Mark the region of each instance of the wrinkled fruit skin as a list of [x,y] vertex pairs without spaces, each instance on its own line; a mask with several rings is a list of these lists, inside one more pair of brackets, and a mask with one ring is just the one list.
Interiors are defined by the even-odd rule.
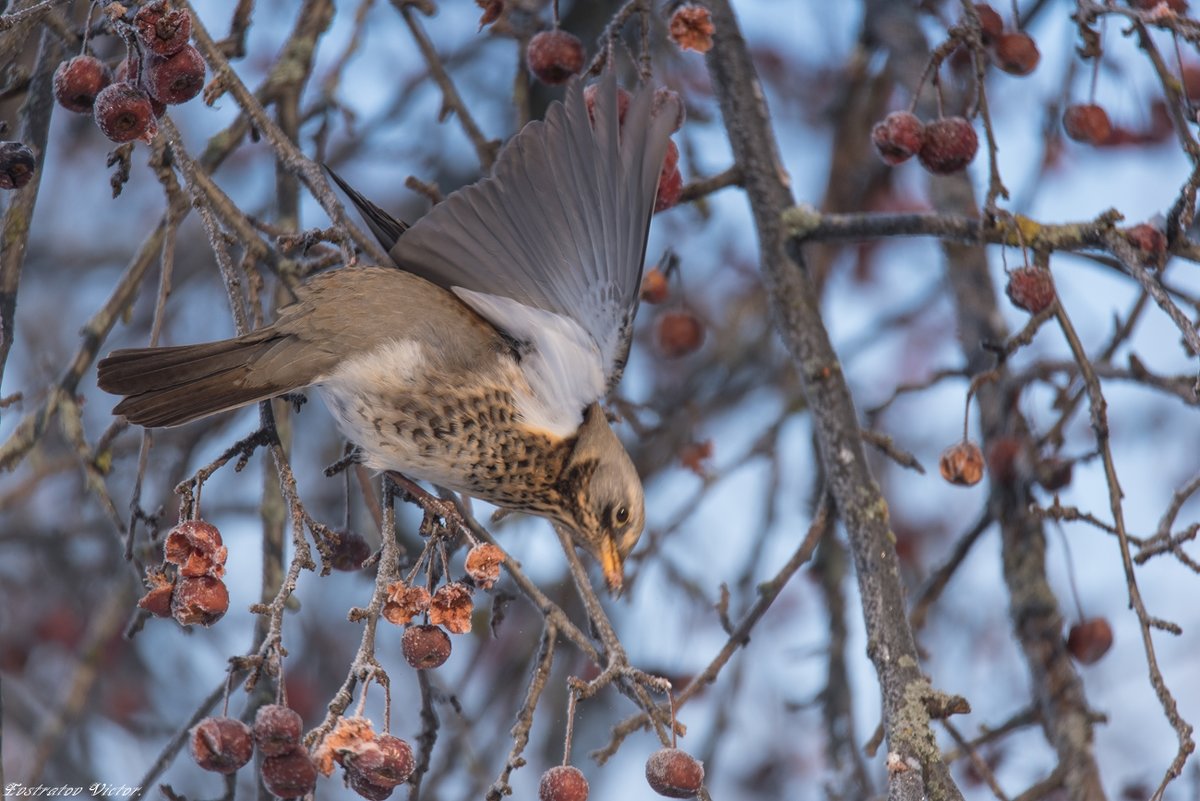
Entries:
[[352,572],[361,570],[364,561],[371,556],[371,548],[363,536],[355,532],[346,530],[338,530],[338,543],[333,546],[332,567],[340,571]]
[[368,784],[383,788],[392,788],[406,782],[413,770],[415,764],[411,748],[405,741],[390,734],[382,734],[377,737],[371,745],[356,753],[345,756],[345,766],[348,773],[355,773]]
[[158,0],[143,6],[134,17],[134,25],[139,41],[150,51],[161,56],[168,56],[177,52],[187,44],[191,33],[191,16],[185,9],[176,9],[168,10],[167,5],[163,0]]
[[0,189],[9,190],[22,188],[30,182],[34,174],[36,162],[33,152],[30,148],[19,142],[0,142]]
[[182,578],[178,583],[172,598],[172,615],[180,625],[187,626],[197,624],[207,627],[217,622],[228,611],[229,599],[228,590],[221,580],[208,576]]
[[177,565],[181,576],[200,576],[209,575],[219,579],[224,573],[224,567],[228,554],[218,529],[214,526],[202,520],[185,520],[170,530],[164,540],[163,549],[165,561]]
[[402,651],[407,662],[416,669],[431,669],[439,667],[447,661],[451,652],[451,642],[449,636],[439,626],[425,624],[408,627],[402,636]]
[[345,775],[352,790],[370,801],[383,801],[391,796],[394,791],[394,787],[387,787],[374,784],[368,781],[360,774],[352,770],[348,770]]
[[253,730],[254,741],[259,751],[266,757],[273,757],[288,754],[299,747],[303,729],[303,723],[299,713],[282,704],[270,704],[260,707],[256,714]]
[[962,169],[973,160],[978,148],[978,137],[971,123],[963,117],[949,117],[933,121],[925,126],[923,141],[918,157],[922,165],[931,172],[937,174],[950,174]]
[[78,113],[91,113],[97,96],[111,81],[111,74],[107,67],[97,59],[87,55],[81,55],[59,65],[55,72],[53,80],[55,98],[60,105],[68,110]]
[[704,772],[702,763],[678,748],[662,748],[651,755],[646,764],[646,778],[652,789],[660,795],[671,798],[692,798],[697,794],[703,784]]
[[678,8],[672,16],[669,25],[669,35],[681,49],[705,53],[712,47],[715,28],[708,9],[698,5],[689,4]]
[[556,85],[564,83],[573,75],[579,73],[584,64],[584,51],[581,41],[571,34],[561,30],[541,31],[531,38],[527,51],[527,62],[530,70],[538,80],[549,85]]
[[108,86],[97,95],[93,110],[94,118],[101,131],[112,141],[122,143],[140,139],[148,143],[157,131],[150,95],[128,82],[117,82]]
[[872,128],[872,142],[878,154],[885,163],[894,166],[904,162],[921,151],[924,140],[924,126],[916,116],[906,111],[893,111]]
[[300,798],[314,791],[317,783],[318,770],[306,749],[298,746],[283,754],[270,756],[262,762],[261,774],[263,783],[272,794],[280,798]]
[[1024,76],[1034,72],[1040,60],[1040,54],[1034,40],[1024,32],[1011,32],[1002,34],[996,38],[992,49],[994,60],[999,68],[1007,73],[1019,76]]
[[203,720],[192,729],[190,741],[192,757],[202,769],[227,775],[235,772],[249,761],[253,754],[253,744],[250,728],[240,721],[229,717],[211,717]]
[[984,457],[978,445],[969,441],[963,441],[949,448],[942,454],[939,464],[940,473],[945,480],[953,484],[961,486],[972,486],[978,483],[982,478],[984,470]]
[[540,779],[538,793],[539,801],[584,801],[588,798],[589,788],[588,782],[579,769],[568,765],[560,765],[547,770]]
[[1104,618],[1091,618],[1072,626],[1069,632],[1066,645],[1069,652],[1076,661],[1088,665],[1096,663],[1108,652],[1113,642],[1113,633],[1111,627]]
[[705,328],[697,316],[686,309],[663,311],[656,320],[655,336],[658,347],[665,357],[673,359],[682,357],[699,349],[705,338]]
[[1056,295],[1054,284],[1049,271],[1035,266],[1027,266],[1011,271],[1006,288],[1006,293],[1014,305],[1032,314],[1040,313],[1055,301]]
[[1106,143],[1112,137],[1112,124],[1104,108],[1095,104],[1073,104],[1066,108],[1063,115],[1063,127],[1068,137],[1079,142],[1096,145]]
[[205,77],[205,62],[197,49],[190,45],[186,45],[171,56],[150,58],[147,62],[142,81],[152,97],[162,103],[170,105],[183,103],[195,97],[203,89]]

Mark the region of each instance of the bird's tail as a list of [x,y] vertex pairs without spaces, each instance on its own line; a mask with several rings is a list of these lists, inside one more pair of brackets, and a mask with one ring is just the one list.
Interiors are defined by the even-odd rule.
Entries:
[[169,347],[116,350],[98,363],[98,384],[104,391],[125,396],[114,409],[114,414],[124,415],[130,422],[149,427],[180,425],[213,414],[270,398],[296,388],[278,380],[279,371],[253,370],[253,364],[284,343],[286,337],[269,328],[236,338],[210,343]]

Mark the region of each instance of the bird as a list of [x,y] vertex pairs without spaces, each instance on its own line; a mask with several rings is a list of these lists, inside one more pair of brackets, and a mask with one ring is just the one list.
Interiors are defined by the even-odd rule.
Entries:
[[606,70],[585,96],[583,83],[575,78],[542,119],[529,122],[501,148],[490,175],[447,196],[411,226],[395,219],[329,171],[358,209],[394,264],[346,265],[317,275],[302,283],[271,324],[233,338],[200,344],[116,350],[98,362],[98,387],[122,398],[112,412],[146,428],[174,426],[309,387],[318,390],[342,434],[357,446],[366,466],[439,485],[510,510],[548,518],[598,562],[611,594],[621,593],[625,562],[645,527],[644,489],[637,472],[601,404],[621,378],[629,353],[659,175],[679,110],[677,95],[656,92],[649,81],[620,100],[613,70]]

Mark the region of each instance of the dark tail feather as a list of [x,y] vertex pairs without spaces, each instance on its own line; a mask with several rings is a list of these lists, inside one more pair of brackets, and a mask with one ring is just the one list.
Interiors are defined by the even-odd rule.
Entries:
[[327,165],[322,165],[335,182],[354,204],[366,222],[369,228],[382,245],[385,251],[390,251],[408,227],[406,223],[393,217],[354,189]]
[[210,343],[171,347],[122,350],[115,351],[98,363],[98,382],[101,389],[111,393],[126,396],[114,409],[114,414],[124,415],[130,422],[148,427],[180,425],[206,416],[269,398],[296,388],[268,380],[252,367],[254,361],[279,342],[279,335],[270,330],[243,337]]

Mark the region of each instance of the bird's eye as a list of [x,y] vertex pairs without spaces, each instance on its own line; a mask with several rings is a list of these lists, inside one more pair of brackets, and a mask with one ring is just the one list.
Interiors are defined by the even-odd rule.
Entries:
[[626,506],[619,506],[614,513],[614,520],[617,525],[624,525],[628,523],[630,514]]

